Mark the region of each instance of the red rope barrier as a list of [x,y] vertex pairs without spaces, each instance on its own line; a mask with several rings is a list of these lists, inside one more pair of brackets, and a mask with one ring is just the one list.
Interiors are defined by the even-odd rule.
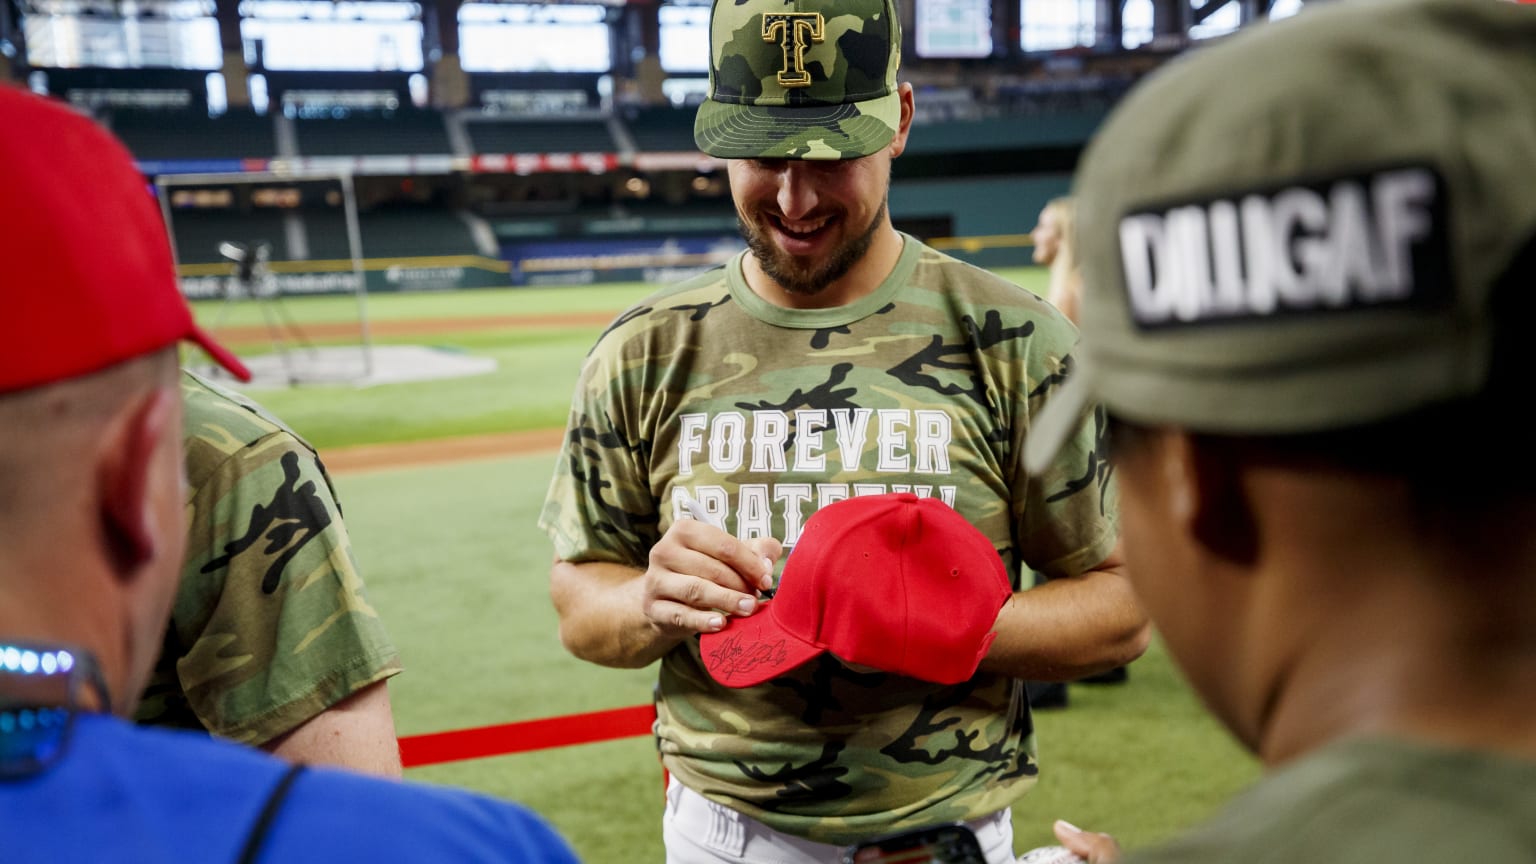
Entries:
[[650,735],[656,715],[654,705],[645,705],[404,737],[399,740],[402,764],[407,768],[623,738]]

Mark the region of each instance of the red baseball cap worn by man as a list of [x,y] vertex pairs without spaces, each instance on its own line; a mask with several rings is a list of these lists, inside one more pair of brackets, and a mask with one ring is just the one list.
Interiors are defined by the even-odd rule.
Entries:
[[[9,392],[89,373],[184,340],[194,341],[234,376],[247,381],[251,375],[237,358],[198,328],[177,285],[168,234],[147,181],[134,170],[132,159],[116,138],[58,103],[15,88],[0,86],[0,110],[7,119],[0,141],[0,162],[8,165],[6,185],[0,186],[0,258],[6,283],[27,288],[6,292],[10,308],[0,318],[0,392]],[[110,150],[125,158],[102,158]]]

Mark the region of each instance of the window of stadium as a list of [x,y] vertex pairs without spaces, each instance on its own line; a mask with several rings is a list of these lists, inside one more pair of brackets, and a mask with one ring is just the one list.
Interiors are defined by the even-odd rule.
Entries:
[[1230,1],[1219,7],[1201,23],[1191,27],[1189,31],[1190,36],[1195,39],[1209,38],[1228,34],[1238,29],[1241,24],[1241,14],[1240,3]]
[[918,56],[929,58],[980,58],[990,56],[993,50],[991,4],[990,0],[916,0],[914,29],[915,49]]
[[696,107],[706,100],[708,93],[708,78],[691,78],[671,77],[665,79],[662,83],[662,90],[671,105],[678,108]]
[[1271,20],[1276,20],[1294,15],[1299,12],[1303,4],[1301,0],[1275,0],[1269,11],[1268,16]]
[[1154,9],[1152,0],[1127,0],[1122,11],[1122,46],[1126,49],[1132,49],[1151,42],[1154,36]]
[[215,70],[223,65],[213,0],[29,0],[19,5],[29,66],[44,68],[165,68]]
[[[1131,49],[1152,42],[1154,34],[1153,24],[1154,10],[1152,0],[1127,0],[1122,13],[1122,43],[1124,48]],[[1231,33],[1241,25],[1241,11],[1238,3],[1230,2],[1218,9],[1203,22],[1189,30],[1191,38],[1200,39]],[[1275,0],[1268,13],[1268,19],[1280,19],[1293,15],[1302,7],[1302,0]]]
[[1097,0],[1021,0],[1020,47],[1027,52],[1046,51],[1093,45],[1096,37],[1097,11]]
[[550,5],[475,2],[462,4],[459,11],[460,58],[463,69],[468,72],[608,72],[611,68],[611,31],[605,6],[584,4]]
[[419,71],[423,69],[421,8],[418,3],[383,0],[356,2],[321,0],[243,0],[239,7],[242,16],[241,29],[248,64],[271,70],[334,71]]
[[659,57],[663,70],[669,72],[708,72],[710,7],[706,5],[686,5],[668,4],[658,8],[659,30]]

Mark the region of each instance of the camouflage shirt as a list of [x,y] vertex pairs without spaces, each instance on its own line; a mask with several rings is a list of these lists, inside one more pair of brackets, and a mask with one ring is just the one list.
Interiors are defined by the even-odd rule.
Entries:
[[[1075,330],[1046,303],[1019,287],[907,238],[895,271],[874,293],[842,308],[789,310],[757,298],[741,276],[741,260],[655,294],[621,316],[600,338],[580,374],[567,441],[540,520],[561,559],[646,566],[648,550],[682,513],[681,496],[692,496],[739,538],[773,535],[792,548],[808,516],[822,505],[852,495],[907,491],[943,498],[991,538],[1016,580],[1024,564],[1053,576],[1076,574],[1107,558],[1117,537],[1114,502],[1097,418],[1090,419],[1043,479],[1027,478],[1019,467],[1023,439],[1043,398],[1067,373]],[[996,812],[1025,792],[1036,776],[1032,725],[1020,683],[984,672],[955,687],[849,668],[828,655],[758,687],[735,690],[716,685],[701,666],[698,640],[691,638],[664,656],[659,674],[657,735],[666,767],[690,788],[786,832],[827,843],[848,843],[880,833]]]
[[140,722],[202,729],[244,743],[263,745],[365,687],[400,672],[399,656],[365,595],[330,479],[310,446],[257,404],[187,372],[181,381],[185,407],[184,440],[189,487],[189,543],[165,645],[136,717]]

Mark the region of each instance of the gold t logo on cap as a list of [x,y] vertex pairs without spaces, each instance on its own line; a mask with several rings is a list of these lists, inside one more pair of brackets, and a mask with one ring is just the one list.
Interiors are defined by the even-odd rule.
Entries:
[[777,75],[777,83],[786,88],[809,87],[812,83],[811,75],[804,67],[804,53],[812,41],[818,43],[824,41],[824,19],[821,13],[786,12],[782,13],[765,13],[763,17],[762,34],[764,42],[778,42],[783,54],[783,64]]

